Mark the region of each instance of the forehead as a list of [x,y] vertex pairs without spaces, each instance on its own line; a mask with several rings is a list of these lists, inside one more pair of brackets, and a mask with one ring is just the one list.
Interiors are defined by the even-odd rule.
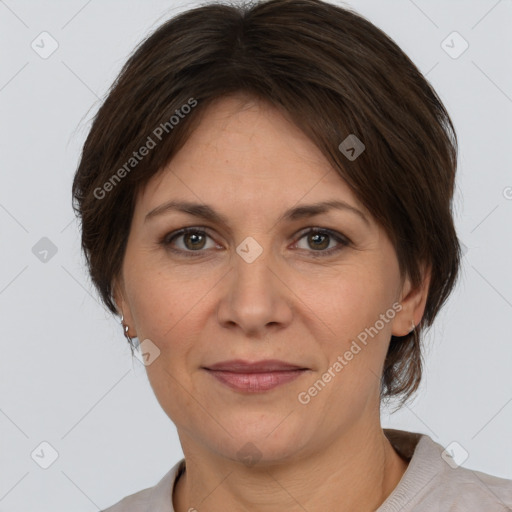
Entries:
[[202,114],[201,121],[180,150],[160,173],[150,180],[139,196],[137,202],[142,210],[147,211],[165,201],[175,197],[225,205],[240,206],[255,202],[262,208],[272,208],[277,204],[290,206],[302,201],[312,202],[328,199],[343,199],[364,210],[346,183],[334,169],[316,145],[277,108],[260,100],[244,96],[237,95],[216,100]]

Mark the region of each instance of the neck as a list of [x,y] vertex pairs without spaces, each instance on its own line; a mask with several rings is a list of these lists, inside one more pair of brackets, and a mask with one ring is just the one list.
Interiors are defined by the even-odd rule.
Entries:
[[269,462],[248,467],[238,462],[221,458],[208,452],[187,454],[185,439],[181,439],[186,461],[186,470],[176,484],[173,501],[176,512],[185,512],[196,509],[217,512],[228,510],[245,510],[253,512],[272,512],[279,508],[292,512],[335,510],[342,512],[357,510],[361,512],[373,512],[383,503],[397,485],[407,468],[407,462],[395,452],[380,426],[362,433],[358,426],[334,442],[300,459],[284,463]]

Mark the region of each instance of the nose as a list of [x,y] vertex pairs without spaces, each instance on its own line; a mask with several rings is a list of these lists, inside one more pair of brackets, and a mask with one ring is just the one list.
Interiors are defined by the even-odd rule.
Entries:
[[292,319],[292,311],[291,302],[293,295],[279,271],[279,266],[268,250],[264,249],[261,255],[252,261],[246,259],[238,254],[234,254],[231,272],[226,275],[221,299],[217,311],[217,317],[220,324],[225,328],[239,330],[244,336],[262,339],[272,331],[280,330],[289,325]]

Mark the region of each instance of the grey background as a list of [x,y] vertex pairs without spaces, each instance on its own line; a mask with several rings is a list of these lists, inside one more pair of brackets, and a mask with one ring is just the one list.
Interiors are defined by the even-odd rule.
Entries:
[[[131,51],[143,37],[176,12],[199,3],[160,1],[36,1],[0,0],[1,65],[0,70],[0,236],[0,306],[2,337],[0,368],[0,511],[95,511],[156,482],[182,455],[174,425],[160,408],[149,385],[143,365],[132,358],[118,323],[102,308],[86,274],[80,252],[78,227],[71,209],[70,185],[92,116]],[[511,232],[512,210],[512,69],[512,1],[362,0],[348,3],[386,32],[404,49],[435,87],[454,120],[460,144],[455,223],[466,249],[460,283],[427,339],[425,378],[416,399],[397,414],[383,413],[383,426],[427,433],[444,447],[455,441],[470,454],[463,466],[512,479],[512,388],[511,381],[512,347],[509,321],[512,316]],[[455,30],[469,43],[469,48],[456,59],[447,54],[441,44]],[[44,60],[30,45],[45,30],[58,42],[58,49]],[[42,469],[31,456],[35,449],[40,462],[51,453],[41,442],[49,442],[59,456],[48,469]],[[47,237],[58,252],[38,253],[48,246]],[[460,40],[449,41],[453,52],[462,48]]]

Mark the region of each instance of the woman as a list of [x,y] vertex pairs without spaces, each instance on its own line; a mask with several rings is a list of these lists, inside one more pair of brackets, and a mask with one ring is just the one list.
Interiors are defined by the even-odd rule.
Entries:
[[73,185],[76,210],[82,221],[82,244],[93,281],[111,312],[119,315],[132,351],[138,347],[158,402],[176,426],[185,456],[154,486],[123,499],[107,511],[326,511],[503,511],[512,508],[512,482],[456,466],[448,451],[425,435],[380,427],[380,403],[394,399],[402,404],[417,390],[421,377],[421,333],[430,326],[456,283],[460,262],[460,249],[454,226],[451,207],[457,161],[457,141],[450,117],[433,89],[410,60],[384,33],[354,12],[316,0],[273,0],[249,6],[209,5],[180,14],[156,30],[130,57],[97,115],[87,139]]

